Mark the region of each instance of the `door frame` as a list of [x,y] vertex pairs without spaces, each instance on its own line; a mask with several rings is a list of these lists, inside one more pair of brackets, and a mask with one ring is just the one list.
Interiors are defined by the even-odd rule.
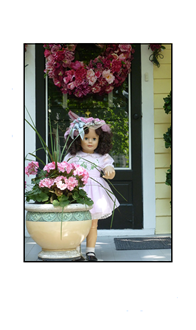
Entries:
[[[141,78],[142,100],[142,171],[143,199],[143,229],[101,230],[97,233],[102,236],[115,235],[129,235],[133,236],[154,235],[155,233],[156,216],[155,207],[155,167],[154,144],[154,100],[153,77],[153,64],[149,61],[150,51],[148,48],[148,44],[141,44]],[[41,52],[41,45],[38,44],[34,45],[30,45],[32,48],[31,56],[28,60],[29,65],[35,66],[35,76],[39,76],[36,63],[36,48],[39,47]],[[36,104],[28,107],[28,109],[32,117],[36,117],[36,106],[40,107],[39,99],[36,96],[36,91],[35,96]],[[28,140],[35,140],[35,135],[32,129],[28,135]],[[45,80],[42,73],[41,81],[42,83],[42,88],[44,88]],[[148,81],[145,80],[145,73],[148,73]],[[25,75],[25,81],[30,78]],[[32,148],[31,150],[27,150],[27,152],[32,152]]]

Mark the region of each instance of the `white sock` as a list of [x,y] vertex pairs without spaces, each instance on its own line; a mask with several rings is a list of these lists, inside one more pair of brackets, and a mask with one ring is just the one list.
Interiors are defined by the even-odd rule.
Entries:
[[[94,253],[95,253],[95,248],[87,247],[86,248],[86,253],[91,253],[91,252]],[[92,255],[93,255],[94,254],[92,254]]]

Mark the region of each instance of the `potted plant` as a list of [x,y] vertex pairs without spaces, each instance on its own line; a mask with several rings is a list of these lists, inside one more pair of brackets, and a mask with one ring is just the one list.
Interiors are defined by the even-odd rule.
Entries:
[[[87,171],[81,166],[74,164],[70,164],[62,160],[64,149],[61,154],[58,142],[58,128],[55,142],[51,140],[51,152],[45,142],[37,131],[31,118],[32,124],[25,119],[26,121],[33,129],[39,137],[43,148],[50,161],[47,165],[33,153],[29,153],[25,158],[26,161],[28,155],[36,157],[39,161],[31,161],[25,168],[26,175],[37,175],[31,180],[32,184],[31,189],[25,191],[26,202],[25,207],[27,211],[26,220],[27,229],[30,235],[36,243],[42,247],[42,251],[37,256],[43,260],[72,260],[81,258],[81,253],[77,248],[86,237],[90,230],[92,222],[89,210],[92,208],[93,202],[82,188],[87,182],[89,175]],[[44,168],[40,169],[39,162],[43,163]],[[33,200],[35,203],[30,202]]]

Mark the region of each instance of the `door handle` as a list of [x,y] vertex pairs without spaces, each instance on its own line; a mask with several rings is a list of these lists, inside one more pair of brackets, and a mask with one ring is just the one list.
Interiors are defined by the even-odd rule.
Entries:
[[140,115],[136,113],[133,114],[133,119],[136,120],[142,117],[140,116],[142,115]]

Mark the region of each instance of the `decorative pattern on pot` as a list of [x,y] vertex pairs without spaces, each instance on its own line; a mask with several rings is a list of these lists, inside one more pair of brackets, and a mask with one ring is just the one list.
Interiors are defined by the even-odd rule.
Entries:
[[89,211],[84,211],[82,212],[64,213],[52,213],[44,212],[40,213],[34,212],[27,212],[26,219],[27,221],[42,222],[55,222],[76,221],[91,220],[91,215]]

